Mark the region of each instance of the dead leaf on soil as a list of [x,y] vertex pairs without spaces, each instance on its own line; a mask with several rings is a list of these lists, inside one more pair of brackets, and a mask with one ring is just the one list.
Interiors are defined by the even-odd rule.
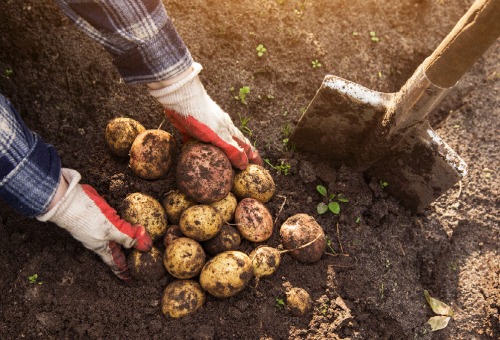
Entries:
[[434,331],[440,330],[445,328],[448,324],[451,318],[450,316],[434,316],[429,319],[427,323],[431,326],[431,330]]
[[452,308],[443,302],[430,296],[427,290],[424,290],[424,295],[427,301],[434,313],[439,315],[430,318],[427,323],[431,326],[432,331],[436,331],[445,328],[448,324],[451,318],[454,314]]

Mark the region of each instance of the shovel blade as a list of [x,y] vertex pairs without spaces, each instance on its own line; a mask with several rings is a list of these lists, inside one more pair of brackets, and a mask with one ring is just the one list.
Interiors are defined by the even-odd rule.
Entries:
[[408,135],[385,157],[373,165],[366,173],[371,177],[388,183],[386,190],[399,199],[407,207],[415,212],[420,212],[457,183],[467,174],[467,165],[464,160],[433,131],[427,123],[423,127],[416,128],[414,133]]
[[332,75],[327,75],[312,101],[298,123],[290,139],[293,144],[299,149],[322,155],[337,162],[354,166],[361,161],[361,157],[365,148],[363,144],[365,138],[374,125],[378,124],[386,112],[393,94],[383,93],[371,90],[351,81]]

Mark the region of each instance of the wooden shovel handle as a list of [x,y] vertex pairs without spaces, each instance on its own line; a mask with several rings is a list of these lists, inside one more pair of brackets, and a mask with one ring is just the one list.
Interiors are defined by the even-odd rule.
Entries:
[[448,88],[453,86],[470,68],[479,57],[493,44],[500,34],[500,0],[477,0],[460,20],[432,54],[423,63],[424,71],[427,77],[433,84],[443,88]]

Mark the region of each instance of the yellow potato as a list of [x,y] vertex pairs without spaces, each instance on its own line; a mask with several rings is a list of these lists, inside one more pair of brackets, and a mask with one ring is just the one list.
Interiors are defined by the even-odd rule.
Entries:
[[265,203],[269,201],[273,196],[275,191],[275,184],[273,179],[268,170],[261,166],[256,164],[249,164],[245,170],[239,171],[235,174],[233,186],[232,190],[236,197],[240,200],[247,197],[253,198]]
[[236,229],[229,225],[224,224],[221,229],[217,235],[207,241],[203,242],[202,246],[209,255],[214,255],[230,250],[236,250],[240,247],[241,243],[241,237],[239,233]]
[[167,286],[164,291],[162,299],[162,312],[165,316],[173,318],[181,318],[194,313],[204,304],[206,294],[201,288],[198,282],[191,280],[176,280]]
[[227,251],[217,255],[207,262],[200,273],[200,283],[202,288],[210,294],[216,297],[223,298],[231,297],[245,288],[253,276],[253,269],[252,262],[249,257],[245,253],[238,251]]
[[166,248],[163,261],[165,267],[170,274],[175,277],[181,279],[187,279],[192,278],[199,274],[205,263],[206,256],[203,249],[199,243],[192,239],[185,237],[181,237],[172,241],[170,245]]
[[122,202],[120,208],[120,214],[123,219],[134,225],[141,225],[146,229],[153,241],[159,239],[167,231],[167,216],[161,204],[154,198],[148,195],[137,192],[128,195]]
[[271,237],[273,230],[273,221],[270,213],[263,203],[256,199],[252,198],[245,198],[239,202],[235,212],[235,222],[238,230],[244,239],[254,242],[261,242],[265,241]]
[[278,249],[268,246],[259,246],[251,252],[249,256],[252,261],[253,266],[254,270],[254,275],[258,278],[271,275],[276,271],[280,263],[281,257],[280,251]]
[[165,131],[156,129],[157,130],[147,130],[138,135],[131,146],[129,164],[134,174],[143,179],[152,180],[163,178],[166,176],[170,169],[172,164],[172,157],[174,142],[174,140],[171,134]]
[[234,213],[238,202],[237,201],[236,197],[230,191],[227,196],[221,200],[218,201],[210,204],[213,207],[222,215],[224,221],[228,223],[232,221],[234,217]]
[[133,277],[139,280],[146,281],[157,281],[167,274],[163,262],[163,255],[159,249],[153,246],[149,252],[143,252],[136,249],[132,250],[127,259],[127,264],[130,271]]
[[186,236],[198,241],[205,241],[210,239],[216,235],[220,230],[224,222],[221,215],[219,213],[214,207],[207,205],[195,205],[185,210],[181,215],[179,225],[181,232]]
[[284,248],[290,251],[291,256],[300,261],[306,263],[310,263],[318,261],[320,259],[326,248],[326,241],[324,232],[321,226],[317,223],[313,217],[306,214],[297,214],[288,218],[282,225],[280,229],[280,234]]
[[162,201],[162,204],[167,214],[168,219],[171,224],[178,224],[181,215],[183,211],[192,206],[198,204],[194,200],[189,197],[178,190],[173,190],[166,194],[166,195]]
[[119,117],[120,118],[115,118],[109,121],[106,127],[105,136],[107,143],[112,153],[121,157],[128,157],[132,144],[138,135],[146,130],[139,122],[131,118]]
[[304,315],[311,311],[313,302],[308,292],[301,288],[293,287],[286,292],[286,302],[287,306],[292,314],[299,315]]

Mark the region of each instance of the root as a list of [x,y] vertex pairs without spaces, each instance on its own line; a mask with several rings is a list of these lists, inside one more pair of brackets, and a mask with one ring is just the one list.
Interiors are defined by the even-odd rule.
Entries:
[[284,199],[276,216],[274,223],[275,226],[277,221],[277,220],[285,205],[287,199],[286,196],[278,195],[276,196]]
[[293,249],[282,250],[281,249],[280,254],[290,252],[304,248],[312,244],[318,240],[319,238],[324,237],[323,235],[319,234],[316,238],[311,241],[307,242],[307,243]]

